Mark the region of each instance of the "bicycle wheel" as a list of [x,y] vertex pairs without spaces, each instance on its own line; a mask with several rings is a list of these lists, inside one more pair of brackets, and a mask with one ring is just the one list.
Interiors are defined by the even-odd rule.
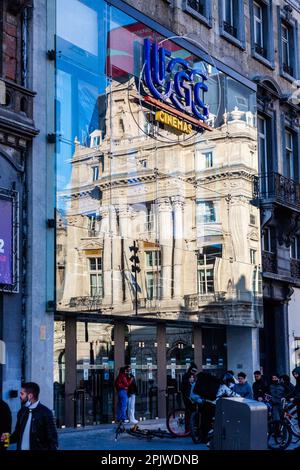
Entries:
[[290,427],[286,422],[282,421],[274,421],[274,420],[269,423],[268,428],[268,447],[273,450],[284,450],[290,445],[292,437],[292,433],[291,432]]
[[167,423],[166,421],[167,428],[171,434],[177,437],[185,437],[190,435],[190,430],[186,430],[185,419],[185,410],[181,409],[170,412],[167,418]]
[[201,442],[202,438],[200,425],[201,423],[201,415],[198,410],[191,413],[190,424],[190,426],[191,436],[194,443],[197,444]]
[[118,438],[121,433],[125,432],[125,427],[123,422],[119,422],[115,432],[115,440],[116,442]]
[[297,439],[293,439],[296,443],[300,438],[300,427],[298,422],[297,409],[294,405],[293,407],[290,407],[288,414],[288,418],[290,426],[290,428],[292,435]]

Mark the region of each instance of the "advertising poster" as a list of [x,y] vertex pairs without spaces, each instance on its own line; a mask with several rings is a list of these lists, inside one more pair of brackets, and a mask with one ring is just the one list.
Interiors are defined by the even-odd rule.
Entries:
[[13,208],[12,201],[7,199],[0,199],[0,285],[7,284],[13,284],[13,242],[12,238],[13,232]]

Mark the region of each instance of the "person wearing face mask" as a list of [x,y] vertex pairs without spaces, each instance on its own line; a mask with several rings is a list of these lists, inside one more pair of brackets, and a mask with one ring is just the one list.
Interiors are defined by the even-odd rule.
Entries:
[[40,389],[37,383],[30,382],[22,384],[20,395],[21,407],[18,413],[16,427],[10,439],[10,443],[17,443],[17,450],[57,450],[58,446],[58,441],[57,432],[52,411],[40,403],[39,398]]
[[284,384],[280,382],[280,379],[278,373],[273,373],[271,377],[270,387],[269,388],[271,397],[272,407],[272,419],[278,421],[280,420],[282,409],[282,401],[281,401],[285,396],[286,392]]

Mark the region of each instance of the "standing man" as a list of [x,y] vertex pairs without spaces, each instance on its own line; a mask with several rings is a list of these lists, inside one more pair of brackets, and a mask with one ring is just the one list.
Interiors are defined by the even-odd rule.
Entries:
[[13,443],[17,442],[17,450],[57,450],[58,446],[58,439],[52,411],[40,403],[39,398],[40,388],[35,382],[29,382],[23,384],[20,392],[21,408],[18,413],[16,427],[14,432],[11,437],[10,442]]
[[0,451],[6,450],[7,448],[5,444],[7,437],[11,432],[11,430],[12,418],[10,409],[6,402],[0,399],[0,447]]
[[254,400],[260,401],[264,401],[265,395],[268,391],[268,387],[262,376],[261,372],[257,369],[254,373],[254,381],[252,385],[253,395]]

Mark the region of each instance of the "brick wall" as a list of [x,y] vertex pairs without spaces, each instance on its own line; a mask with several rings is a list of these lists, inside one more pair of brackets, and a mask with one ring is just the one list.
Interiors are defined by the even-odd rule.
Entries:
[[[17,81],[18,50],[19,46],[18,33],[20,33],[20,26],[18,17],[4,10],[3,15],[2,45],[2,56],[3,64],[2,69],[3,73],[3,77],[10,80]],[[20,57],[21,52],[20,50],[19,55]]]

